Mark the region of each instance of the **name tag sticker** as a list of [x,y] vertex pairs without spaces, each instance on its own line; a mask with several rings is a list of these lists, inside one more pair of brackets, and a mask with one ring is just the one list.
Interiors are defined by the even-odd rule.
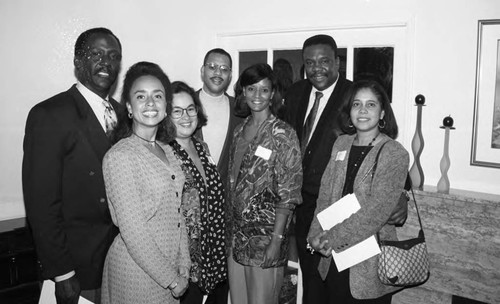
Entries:
[[266,160],[269,160],[272,154],[272,150],[265,148],[259,145],[256,150],[255,153],[255,155],[262,158]]
[[343,161],[345,159],[347,151],[343,150],[345,151],[339,151],[336,156],[336,159],[334,160],[339,161]]

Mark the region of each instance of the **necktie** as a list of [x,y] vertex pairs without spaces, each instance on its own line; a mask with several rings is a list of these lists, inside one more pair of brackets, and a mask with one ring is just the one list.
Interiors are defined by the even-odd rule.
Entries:
[[117,119],[116,114],[113,108],[109,102],[105,100],[101,100],[105,108],[104,115],[106,134],[108,136],[109,136],[113,130],[117,123]]
[[307,118],[303,128],[302,139],[302,152],[304,153],[310,137],[312,132],[313,126],[316,118],[320,100],[323,96],[322,92],[317,91],[315,94],[315,98],[313,106]]

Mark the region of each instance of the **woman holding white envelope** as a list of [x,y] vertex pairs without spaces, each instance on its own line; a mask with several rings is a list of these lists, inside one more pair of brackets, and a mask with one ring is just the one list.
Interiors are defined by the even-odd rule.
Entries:
[[[380,84],[369,79],[354,83],[347,97],[340,116],[345,135],[340,136],[335,142],[329,163],[323,175],[314,219],[309,232],[308,241],[312,251],[316,251],[323,255],[318,266],[318,273],[330,292],[329,297],[322,303],[391,303],[392,294],[399,289],[384,285],[378,280],[377,271],[378,255],[375,255],[349,268],[339,272],[336,263],[332,261],[332,250],[335,255],[346,251],[347,255],[359,255],[353,246],[365,241],[379,232],[382,240],[397,240],[395,226],[387,224],[388,219],[396,206],[403,189],[408,170],[409,156],[403,146],[394,140],[398,132],[397,124],[386,93]],[[332,205],[339,204],[333,207],[349,208],[358,203],[360,208],[331,228],[323,229],[316,215]],[[341,204],[347,201],[346,207]]]
[[277,81],[270,66],[266,64],[256,64],[243,71],[236,85],[236,111],[243,116],[248,116],[244,122],[236,128],[229,156],[229,193],[227,217],[228,245],[230,253],[228,260],[228,268],[231,302],[241,304],[272,304],[277,303],[288,258],[288,229],[295,206],[302,202],[300,189],[302,184],[301,152],[296,134],[292,127],[275,116],[281,105],[276,89]]

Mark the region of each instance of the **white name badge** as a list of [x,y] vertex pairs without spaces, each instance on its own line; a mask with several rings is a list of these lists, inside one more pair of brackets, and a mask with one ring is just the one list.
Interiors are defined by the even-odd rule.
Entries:
[[269,160],[272,154],[272,150],[265,148],[259,145],[256,150],[255,153],[255,155],[262,158],[266,160]]
[[343,161],[345,159],[347,152],[348,151],[343,150],[345,151],[339,151],[336,156],[335,160],[338,161]]

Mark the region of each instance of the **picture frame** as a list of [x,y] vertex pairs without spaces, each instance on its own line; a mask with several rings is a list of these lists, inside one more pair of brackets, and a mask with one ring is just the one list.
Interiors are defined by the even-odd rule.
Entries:
[[471,156],[471,165],[495,168],[500,168],[500,19],[492,20],[478,20],[478,32],[476,73],[473,130]]

